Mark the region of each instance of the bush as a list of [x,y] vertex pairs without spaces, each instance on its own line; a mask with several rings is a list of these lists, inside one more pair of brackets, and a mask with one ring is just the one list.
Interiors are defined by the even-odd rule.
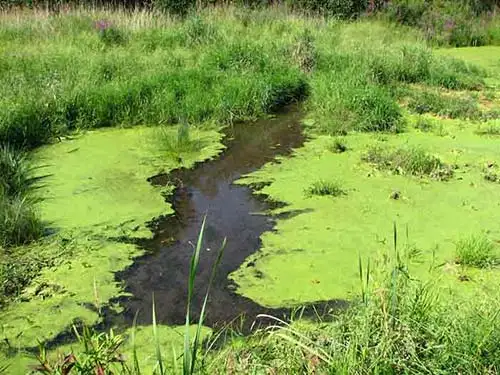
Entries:
[[456,244],[456,260],[459,264],[483,268],[495,265],[497,260],[495,244],[483,235],[476,235],[468,238],[459,240]]

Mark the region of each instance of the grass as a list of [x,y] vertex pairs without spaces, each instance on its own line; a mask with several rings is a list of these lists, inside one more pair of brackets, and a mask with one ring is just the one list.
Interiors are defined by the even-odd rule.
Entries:
[[170,158],[182,162],[183,158],[186,154],[200,152],[204,145],[200,139],[193,138],[191,134],[190,126],[186,124],[178,125],[177,131],[173,132],[171,128],[166,126],[161,126],[155,135],[155,143],[158,143],[161,151],[166,153]]
[[[112,329],[108,332],[97,332],[84,326],[81,331],[73,325],[73,330],[82,350],[76,354],[72,352],[55,359],[49,355],[43,345],[39,344],[39,353],[37,357],[38,365],[35,369],[36,373],[45,374],[78,374],[82,375],[108,373],[132,374],[137,375],[142,374],[138,359],[140,355],[135,346],[135,324],[132,329],[133,351],[132,360],[127,361],[121,352],[125,339],[122,335],[115,335]],[[202,330],[206,307],[210,293],[211,287],[213,283],[224,252],[226,240],[224,240],[217,253],[217,257],[213,265],[209,281],[200,313],[200,317],[193,337],[191,337],[191,304],[193,297],[196,277],[203,245],[206,221],[206,216],[202,223],[190,263],[187,291],[188,296],[186,310],[185,327],[183,335],[184,343],[182,355],[182,366],[177,368],[177,358],[174,351],[173,358],[167,360],[162,353],[155,310],[154,298],[152,312],[152,332],[156,363],[154,373],[160,375],[167,374],[167,369],[173,363],[173,373],[181,373],[185,375],[192,375],[200,372],[200,361],[199,356],[206,353],[200,353],[202,337]]]
[[7,145],[0,145],[0,248],[4,248],[26,244],[40,238],[43,232],[43,225],[34,206],[37,201],[34,194],[35,184],[38,180],[35,176],[26,154]]
[[408,175],[422,177],[430,177],[439,180],[445,180],[449,179],[453,176],[453,172],[452,168],[444,163],[437,157],[428,153],[424,149],[417,147],[400,148],[393,150],[388,149],[382,146],[377,145],[370,147],[366,153],[362,156],[362,160],[369,163],[382,170],[388,170],[396,174]]
[[476,131],[477,134],[484,136],[496,136],[500,135],[500,124],[496,122],[490,122],[483,125],[479,126],[477,130]]
[[330,150],[334,153],[343,153],[347,151],[348,149],[348,148],[344,140],[339,138],[336,138],[333,142],[330,148]]
[[478,120],[482,115],[477,100],[472,97],[461,97],[444,95],[437,92],[427,91],[422,91],[418,92],[413,92],[410,96],[408,104],[409,109],[419,114],[430,113],[447,118],[455,119],[457,118]]
[[346,192],[341,186],[338,182],[334,182],[330,181],[321,180],[313,183],[310,187],[306,189],[305,194],[308,196],[327,196],[338,197],[342,195],[346,195]]
[[483,268],[495,265],[498,259],[497,260],[496,248],[493,242],[484,235],[477,235],[459,240],[456,244],[456,260],[459,264],[476,267]]

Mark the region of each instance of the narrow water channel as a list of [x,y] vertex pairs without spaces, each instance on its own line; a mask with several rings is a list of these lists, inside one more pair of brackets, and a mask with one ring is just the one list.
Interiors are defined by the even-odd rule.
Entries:
[[[175,183],[176,187],[172,199],[175,214],[161,220],[155,233],[154,239],[143,245],[149,250],[148,254],[136,260],[133,266],[117,275],[125,283],[127,291],[134,296],[121,301],[124,311],[122,316],[129,324],[138,311],[138,324],[150,324],[152,315],[152,300],[154,295],[157,319],[161,324],[178,325],[184,323],[186,310],[189,264],[203,218],[207,214],[207,220],[203,248],[197,275],[192,317],[197,321],[213,264],[222,241],[226,237],[227,243],[209,299],[205,324],[212,327],[221,326],[242,315],[246,328],[252,323],[257,315],[263,313],[272,314],[282,317],[289,313],[290,309],[269,309],[234,292],[237,287],[228,280],[228,275],[240,267],[248,256],[257,251],[261,247],[260,235],[273,229],[275,221],[268,213],[271,206],[263,197],[254,195],[249,187],[232,184],[242,176],[256,170],[279,155],[289,155],[293,149],[301,146],[304,141],[300,120],[301,115],[297,108],[292,108],[273,118],[251,123],[241,123],[227,129],[226,150],[218,159],[198,164],[192,169],[173,170],[170,174],[153,177],[150,183],[157,184]],[[306,310],[315,313],[341,303],[332,301],[328,304],[320,303],[310,305]]]

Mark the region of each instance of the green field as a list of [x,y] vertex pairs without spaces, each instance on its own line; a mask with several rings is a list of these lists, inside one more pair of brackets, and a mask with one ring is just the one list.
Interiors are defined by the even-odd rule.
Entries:
[[[0,14],[0,328],[0,374],[3,362],[9,366],[5,373],[23,374],[34,361],[29,355],[40,342],[46,344],[78,322],[91,327],[103,320],[103,309],[119,313],[122,306],[112,301],[127,295],[126,286],[114,277],[146,252],[136,244],[154,237],[151,221],[174,213],[170,200],[176,186],[151,185],[149,177],[224,157],[224,137],[236,123],[244,127],[299,102],[306,142],[288,156],[280,156],[234,182],[269,202],[283,202],[264,213],[276,218],[275,228],[260,235],[262,246],[228,277],[236,284],[235,292],[267,308],[281,308],[328,300],[347,300],[352,307],[328,324],[297,320],[287,329],[259,331],[247,337],[234,332],[220,349],[203,349],[198,373],[459,373],[496,374],[500,369],[500,226],[500,47],[437,48],[419,28],[400,25],[377,16],[348,21],[303,14],[284,7],[251,10],[244,7],[213,7],[180,19],[145,11],[69,9],[54,15],[42,10],[8,10]],[[134,344],[130,327],[117,327],[126,342],[118,349],[130,360],[138,352],[142,373],[161,373],[155,345],[161,348],[169,372],[182,350],[183,328],[159,325],[159,345],[149,326],[140,327]],[[83,357],[90,352],[75,342],[50,351],[52,356],[72,349]],[[75,373],[93,373],[92,366]]]

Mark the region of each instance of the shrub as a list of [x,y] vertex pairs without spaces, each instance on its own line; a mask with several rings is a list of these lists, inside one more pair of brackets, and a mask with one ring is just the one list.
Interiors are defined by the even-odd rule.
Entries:
[[431,155],[421,148],[417,147],[400,148],[393,150],[378,146],[371,146],[368,150],[362,157],[363,161],[370,163],[382,170],[388,170],[397,174],[417,176],[422,177],[427,176],[439,180],[447,180],[453,176],[453,170],[447,165],[442,162],[438,157]]
[[305,190],[306,196],[329,196],[336,197],[347,194],[345,190],[341,186],[338,182],[321,180],[316,182],[315,182],[309,187]]
[[494,265],[497,262],[496,249],[492,241],[491,241],[484,235],[477,235],[459,240],[456,244],[456,260],[459,264],[482,268]]

